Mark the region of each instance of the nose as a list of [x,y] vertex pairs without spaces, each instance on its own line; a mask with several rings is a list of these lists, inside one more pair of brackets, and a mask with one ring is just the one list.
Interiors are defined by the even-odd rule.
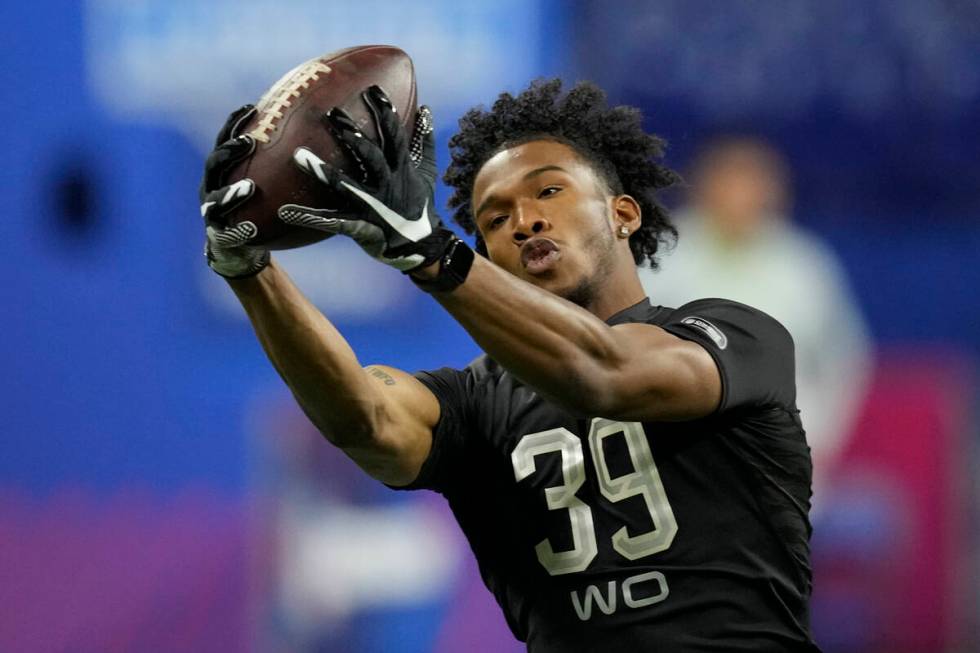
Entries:
[[516,206],[513,215],[513,239],[517,244],[521,244],[528,239],[545,231],[550,228],[550,224],[546,218],[534,208],[522,203]]

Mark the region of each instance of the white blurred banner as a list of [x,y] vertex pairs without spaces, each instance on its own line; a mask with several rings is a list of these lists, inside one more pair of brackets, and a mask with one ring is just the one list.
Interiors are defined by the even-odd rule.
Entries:
[[[86,68],[92,95],[111,117],[120,121],[165,124],[185,134],[203,155],[210,149],[216,131],[232,108],[254,101],[287,70],[314,56],[359,44],[393,44],[408,52],[415,64],[420,100],[434,108],[438,130],[453,130],[457,117],[473,105],[491,103],[502,90],[519,90],[541,73],[542,53],[554,51],[541,36],[545,1],[497,0],[483,2],[358,0],[354,2],[227,0],[206,3],[177,0],[90,0],[86,5],[85,46]],[[330,242],[328,256],[320,246],[276,254],[311,299],[332,317],[364,321],[391,316],[416,294],[400,275],[389,273],[349,243]],[[201,289],[217,312],[243,320],[245,316],[224,284],[202,268]],[[561,42],[561,34],[549,23],[548,37],[553,45]]]
[[501,90],[521,87],[540,73],[542,2],[521,0],[408,2],[377,0],[347,2],[248,0],[222,0],[208,3],[159,0],[89,0],[86,13],[86,55],[89,80],[95,96],[110,112],[128,120],[167,121],[189,132],[194,141],[205,148],[228,112],[241,104],[256,100],[269,85],[298,63],[324,53],[359,44],[391,44],[406,50],[415,62],[421,101],[432,105],[437,114],[452,119],[472,104],[489,103]]

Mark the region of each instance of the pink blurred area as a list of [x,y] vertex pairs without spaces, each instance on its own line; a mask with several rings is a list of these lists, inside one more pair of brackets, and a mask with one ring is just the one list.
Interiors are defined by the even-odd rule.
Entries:
[[974,464],[969,440],[971,403],[975,388],[972,368],[958,352],[889,351],[882,356],[855,432],[832,475],[831,494],[814,520],[813,557],[815,584],[813,611],[815,633],[826,650],[868,653],[938,653],[943,651],[976,650],[972,622],[977,603],[977,573],[968,528],[973,506],[969,484]]
[[433,653],[457,653],[463,651],[470,653],[519,653],[526,650],[525,646],[513,637],[497,605],[481,579],[475,560],[471,556],[462,570],[456,591],[433,649]]
[[80,488],[65,488],[41,500],[8,488],[0,490],[0,606],[0,649],[6,653],[161,651],[245,651],[249,637],[245,506],[204,489],[183,491],[179,496],[165,498],[137,489],[127,489],[107,498]]

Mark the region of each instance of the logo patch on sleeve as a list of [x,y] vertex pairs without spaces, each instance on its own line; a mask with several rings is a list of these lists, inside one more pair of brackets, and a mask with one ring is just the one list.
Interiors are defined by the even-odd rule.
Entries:
[[696,316],[692,316],[683,319],[680,323],[692,326],[705,333],[720,349],[724,350],[728,345],[727,337],[721,330],[705,319]]

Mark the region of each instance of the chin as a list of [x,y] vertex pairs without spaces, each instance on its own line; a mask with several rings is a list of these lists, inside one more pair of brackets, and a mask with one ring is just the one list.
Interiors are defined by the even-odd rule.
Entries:
[[542,289],[557,295],[564,296],[564,292],[570,284],[566,281],[562,279],[560,274],[555,270],[551,270],[544,274],[532,275],[521,270],[520,278]]
[[584,277],[576,280],[567,280],[567,274],[563,274],[561,270],[556,267],[544,274],[534,275],[526,273],[523,268],[511,272],[517,277],[541,289],[586,308],[591,305],[595,295],[595,285],[592,279]]
[[596,286],[591,278],[582,277],[581,279],[571,281],[567,280],[551,279],[546,282],[541,282],[534,284],[564,299],[582,307],[587,308],[592,305],[595,297]]

